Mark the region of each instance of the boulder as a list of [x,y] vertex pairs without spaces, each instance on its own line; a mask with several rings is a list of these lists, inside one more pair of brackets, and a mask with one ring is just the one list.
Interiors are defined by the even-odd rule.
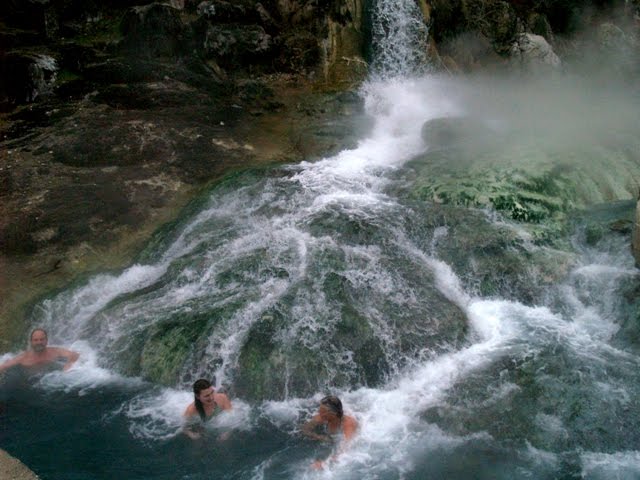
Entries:
[[640,73],[640,56],[638,53],[640,46],[640,42],[636,36],[630,31],[625,31],[617,25],[609,22],[605,22],[599,25],[596,34],[596,46],[593,59],[601,65],[605,63],[613,73],[618,73],[632,80]]
[[272,48],[272,39],[260,25],[245,25],[241,26],[233,24],[208,25],[202,41],[202,45],[206,56],[215,60],[222,66],[236,70],[245,64],[264,60],[264,55]]
[[229,2],[222,0],[207,0],[199,3],[196,8],[197,14],[215,23],[236,23],[240,24],[255,23],[259,17],[257,9],[252,8],[237,2]]
[[121,24],[121,32],[123,36],[121,46],[127,54],[141,57],[172,57],[188,50],[188,37],[186,29],[180,17],[180,11],[169,5],[157,3],[153,3],[148,5],[132,7],[124,14]]
[[0,59],[0,103],[20,104],[32,102],[37,98],[51,91],[54,85],[58,69],[56,60],[49,55],[42,53],[28,53],[12,52]]
[[520,35],[512,45],[510,52],[512,63],[521,67],[525,70],[533,71],[550,68],[555,70],[561,66],[561,61],[547,41],[542,36],[529,33],[525,33]]

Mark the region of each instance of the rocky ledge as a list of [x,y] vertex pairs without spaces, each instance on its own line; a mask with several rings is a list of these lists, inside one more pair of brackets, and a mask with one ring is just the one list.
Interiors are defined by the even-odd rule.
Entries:
[[[286,2],[264,7],[259,2],[179,1],[165,3],[108,1],[99,3],[15,0],[1,5],[0,37],[7,49],[0,57],[0,338],[0,352],[15,348],[24,340],[29,305],[42,295],[98,270],[119,268],[131,261],[154,230],[174,217],[197,193],[230,171],[263,165],[300,160],[346,147],[352,127],[344,125],[361,113],[360,99],[348,89],[360,75],[361,62],[342,62],[338,38],[350,31],[351,46],[358,41],[348,9],[316,7],[304,10]],[[352,66],[350,71],[332,68],[332,59]],[[320,49],[327,38],[333,38],[334,49]]]
[[6,480],[37,480],[39,477],[18,460],[8,454],[3,450],[0,449],[0,477]]
[[333,94],[313,93],[310,86],[291,77],[268,78],[240,83],[233,95],[220,99],[172,75],[162,75],[139,83],[113,84],[92,92],[72,102],[44,102],[21,109],[12,114],[2,133],[5,153],[0,164],[1,197],[0,246],[2,269],[0,324],[2,338],[14,339],[25,333],[21,318],[28,303],[47,290],[67,283],[81,274],[105,268],[118,268],[131,260],[154,229],[173,218],[200,190],[229,172],[250,167],[298,160],[345,147],[351,141],[343,133],[354,129],[345,125],[361,113],[359,97],[351,93]]

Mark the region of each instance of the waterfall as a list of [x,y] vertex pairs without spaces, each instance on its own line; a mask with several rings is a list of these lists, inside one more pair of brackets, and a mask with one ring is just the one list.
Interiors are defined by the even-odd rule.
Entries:
[[409,76],[424,73],[428,67],[428,28],[416,0],[376,0],[372,15],[372,42],[373,58],[372,69],[375,76],[387,77],[400,76]]
[[[640,419],[635,414],[640,396],[639,358],[628,342],[616,340],[624,313],[623,288],[638,288],[638,273],[621,239],[560,249],[534,243],[522,226],[494,213],[421,197],[417,171],[448,163],[465,170],[457,155],[482,153],[483,142],[430,150],[420,132],[427,120],[473,115],[506,129],[511,117],[479,108],[483,90],[471,81],[425,75],[427,30],[414,0],[380,0],[373,17],[376,74],[361,88],[364,106],[374,125],[355,147],[326,158],[236,175],[211,189],[197,211],[188,214],[154,241],[139,262],[121,271],[101,274],[37,304],[32,320],[49,328],[51,338],[83,352],[80,362],[67,374],[47,374],[37,385],[49,396],[63,390],[72,406],[86,398],[108,409],[98,420],[116,453],[132,464],[144,457],[142,478],[181,478],[382,478],[604,478],[621,472],[630,479],[639,474]],[[345,454],[319,474],[307,468],[318,451],[300,439],[299,429],[326,393],[337,393],[360,424],[359,434]],[[211,378],[233,398],[234,413],[220,415],[208,429],[233,429],[237,443],[185,444],[179,433],[191,383],[199,377]],[[67,417],[81,436],[86,434],[86,406],[74,409]],[[504,277],[492,295],[483,294],[482,283],[492,281],[492,268]],[[547,153],[517,144],[507,154],[522,151],[534,159]],[[526,125],[524,109],[517,109],[519,123]]]

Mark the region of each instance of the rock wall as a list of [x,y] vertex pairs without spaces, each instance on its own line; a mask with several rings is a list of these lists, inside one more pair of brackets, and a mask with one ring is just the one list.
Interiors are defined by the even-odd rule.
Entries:
[[366,73],[363,51],[365,44],[365,2],[361,0],[334,0],[327,2],[312,0],[269,0],[265,1],[185,0],[168,2],[128,1],[84,2],[68,0],[51,0],[35,2],[24,0],[14,0],[0,4],[0,15],[5,21],[0,27],[0,38],[8,53],[0,57],[0,104],[5,112],[45,94],[63,93],[70,80],[86,80],[86,72],[93,64],[116,58],[125,58],[134,70],[134,59],[172,59],[191,64],[195,68],[203,62],[216,76],[243,78],[266,74],[283,73],[307,76],[314,81],[330,87],[349,87],[361,81]]
[[89,271],[126,265],[155,228],[172,219],[197,191],[230,171],[266,163],[294,161],[346,145],[341,141],[321,133],[345,111],[358,114],[353,102],[325,102],[323,95],[355,85],[367,71],[362,57],[364,5],[360,0],[320,2],[309,0],[174,0],[167,2],[108,0],[100,2],[73,0],[12,0],[0,3],[0,43],[7,50],[0,55],[0,349],[4,352],[23,340],[27,305],[37,296]]
[[583,67],[591,70],[604,61],[612,68],[607,70],[611,74],[634,76],[640,73],[640,61],[638,54],[639,27],[637,6],[623,0],[613,0],[578,2],[570,0],[554,0],[546,2],[531,2],[516,0],[430,0],[431,34],[437,47],[436,61],[444,68],[453,72],[468,72],[480,69],[503,69],[512,70],[520,67],[529,72],[541,66],[544,73],[551,69],[566,68],[567,64],[574,68]]

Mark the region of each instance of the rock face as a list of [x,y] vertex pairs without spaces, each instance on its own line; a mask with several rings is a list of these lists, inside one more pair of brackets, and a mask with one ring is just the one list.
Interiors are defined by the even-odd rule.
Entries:
[[[637,54],[637,48],[629,47],[637,41],[638,36],[637,8],[622,0],[606,0],[602,2],[573,2],[569,1],[537,2],[534,7],[530,2],[495,0],[431,0],[431,33],[437,50],[436,61],[450,72],[477,70],[481,68],[500,69],[512,69],[514,64],[531,69],[538,69],[542,66],[556,68],[567,59],[578,65],[582,64],[587,56],[597,57],[589,66],[596,66],[604,60],[625,75],[636,75],[640,64]],[[594,25],[600,25],[592,36]],[[582,34],[582,30],[589,30],[591,34]],[[608,46],[616,44],[616,48],[608,50]],[[613,17],[609,22],[601,20]],[[625,48],[627,53],[619,55]],[[611,12],[619,12],[612,17]]]
[[[20,307],[48,286],[65,283],[78,274],[105,264],[115,267],[133,254],[149,231],[170,219],[195,191],[231,170],[257,164],[288,161],[342,147],[349,141],[344,133],[323,137],[319,135],[346,109],[358,113],[344,102],[340,108],[326,107],[324,96],[310,91],[355,85],[366,71],[362,57],[364,6],[359,1],[323,3],[308,0],[271,2],[218,0],[129,3],[115,0],[103,2],[0,2],[0,39],[8,51],[0,60],[0,148],[0,327],[3,351],[24,334]],[[29,279],[27,293],[16,294],[21,283],[7,280],[11,276]]]
[[511,49],[511,56],[512,62],[526,70],[533,71],[539,70],[542,68],[549,68],[556,69],[561,66],[561,62],[559,58],[555,53],[543,36],[526,33],[519,36],[517,40],[513,45]]
[[[364,55],[366,17],[364,3],[360,1],[333,1],[328,4],[307,0],[273,2],[209,0],[208,1],[140,2],[135,6],[128,6],[126,2],[115,1],[96,3],[70,2],[3,2],[0,13],[5,23],[0,28],[0,37],[9,54],[0,58],[0,101],[6,110],[34,99],[54,85],[58,90],[71,76],[76,80],[85,78],[85,70],[96,61],[125,57],[130,65],[133,58],[172,59],[195,65],[204,59],[213,69],[237,78],[259,74],[290,73],[307,75],[333,86],[349,86],[362,80],[366,70]],[[63,73],[56,83],[51,74],[58,69]]]
[[12,103],[29,103],[34,101],[38,98],[51,92],[54,88],[58,69],[57,61],[51,56],[44,54],[20,53],[9,53],[0,60],[0,92],[4,92],[4,101]]
[[34,473],[18,460],[12,457],[4,451],[0,449],[0,478],[7,480],[37,480],[39,477],[34,474]]

